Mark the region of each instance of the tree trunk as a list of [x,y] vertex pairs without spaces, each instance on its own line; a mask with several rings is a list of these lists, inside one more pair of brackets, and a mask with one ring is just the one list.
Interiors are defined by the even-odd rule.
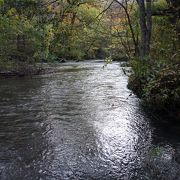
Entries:
[[147,32],[146,19],[145,5],[144,0],[137,0],[137,1],[139,8],[140,25],[141,37],[140,46],[139,48],[140,52],[140,56],[143,57],[145,56],[146,52],[146,36]]
[[146,54],[149,54],[150,50],[151,35],[152,25],[152,14],[151,7],[152,3],[151,5],[151,0],[146,0],[146,17],[147,27],[146,42]]
[[139,8],[140,25],[141,37],[140,48],[139,46],[140,54],[141,58],[146,57],[144,56],[149,55],[150,51],[150,45],[151,35],[152,23],[152,19],[151,6],[152,0],[146,0],[146,7],[144,0],[137,0],[137,1]]

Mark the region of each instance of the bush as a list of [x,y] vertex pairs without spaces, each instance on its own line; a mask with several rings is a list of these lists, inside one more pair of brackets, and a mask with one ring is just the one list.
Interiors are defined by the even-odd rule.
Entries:
[[171,107],[176,108],[180,103],[180,67],[177,63],[177,65],[171,66],[167,66],[167,67],[162,69],[157,75],[155,79],[151,81],[145,86],[144,85],[143,94],[143,98],[147,101],[154,105],[156,105],[160,107],[158,108],[164,107],[168,108]]
[[180,64],[176,62],[177,63],[172,63],[170,64],[166,62],[166,63],[162,61],[157,61],[153,62],[153,61],[149,59],[149,63],[145,62],[143,63],[139,60],[135,60],[131,63],[133,71],[134,71],[132,75],[130,76],[129,81],[128,87],[137,93],[137,95],[143,98],[144,102],[155,109],[173,113],[175,118],[180,119],[180,110],[179,112],[180,106]]

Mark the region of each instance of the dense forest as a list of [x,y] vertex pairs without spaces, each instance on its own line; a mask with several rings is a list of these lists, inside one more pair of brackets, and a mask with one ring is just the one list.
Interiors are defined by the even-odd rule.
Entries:
[[42,63],[47,63],[62,62],[66,60],[104,59],[107,58],[122,61],[127,61],[132,68],[133,72],[129,78],[129,88],[133,89],[137,94],[147,102],[160,110],[164,110],[179,119],[180,115],[180,52],[179,48],[180,42],[180,4],[179,0],[103,0],[6,0],[0,0],[0,71],[1,75],[15,74],[22,75],[36,73],[40,73]]

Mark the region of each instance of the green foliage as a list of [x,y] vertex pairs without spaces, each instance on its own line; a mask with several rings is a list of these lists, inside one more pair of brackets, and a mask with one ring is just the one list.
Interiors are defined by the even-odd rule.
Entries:
[[56,62],[57,60],[58,62],[58,57],[57,56],[52,54],[48,54],[47,61],[47,62],[52,63]]
[[149,154],[150,158],[154,158],[160,155],[161,151],[161,147],[157,146],[157,147],[152,148],[149,150]]
[[154,24],[153,25],[152,39],[153,39],[151,46],[151,50],[152,58],[156,58],[163,59],[167,61],[171,60],[171,58],[173,55],[178,49],[179,44],[179,40],[177,35],[176,26],[170,23],[169,18],[165,17],[154,17],[153,20]]
[[174,65],[176,66],[168,66],[160,70],[158,74],[157,72],[156,78],[148,83],[146,85],[143,91],[144,91],[144,95],[143,93],[145,99],[152,104],[158,105],[161,106],[176,106],[180,101],[180,66],[178,65]]
[[152,7],[152,11],[162,10],[169,7],[168,6],[168,5],[166,0],[155,0],[153,3]]
[[130,88],[137,92],[138,95],[143,98],[146,103],[147,104],[151,107],[156,108],[154,109],[159,110],[174,111],[174,115],[177,119],[179,117],[180,101],[180,64],[178,63],[169,64],[167,61],[156,61],[152,63],[150,59],[149,58],[148,64],[144,59],[144,63],[143,63],[139,60],[134,60],[131,64],[134,72],[131,76],[129,80],[129,88]]
[[[153,26],[152,27],[151,48],[150,53],[148,57],[138,58],[140,57],[134,58],[131,62],[133,73],[129,79],[129,88],[133,89],[138,95],[144,99],[145,104],[157,110],[162,110],[166,112],[173,112],[173,117],[179,119],[180,117],[180,69],[179,34],[179,21],[173,13],[169,16],[165,15],[161,16],[153,16],[152,21]],[[156,14],[155,12],[163,12],[163,10],[168,8],[167,1],[163,0],[158,0],[153,2],[152,11]],[[134,14],[134,18],[138,15]]]
[[13,1],[9,0],[5,1],[0,0],[0,5],[0,56],[0,61],[4,61],[1,64],[5,64],[12,61],[11,66],[25,62],[28,64],[32,64],[43,60],[52,62],[59,58],[73,59],[96,58],[97,51],[106,45],[105,36],[107,29],[103,20],[101,22],[97,17],[101,10],[101,8],[99,4],[93,0],[79,1],[58,1],[60,4],[49,3],[45,0],[41,0],[37,1],[33,0],[23,1],[24,0]]

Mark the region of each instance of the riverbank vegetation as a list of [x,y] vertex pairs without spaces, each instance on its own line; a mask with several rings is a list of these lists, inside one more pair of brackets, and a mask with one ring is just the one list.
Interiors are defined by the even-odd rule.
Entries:
[[148,104],[156,109],[168,111],[175,117],[180,118],[180,51],[179,47],[180,43],[180,4],[178,0],[107,0],[109,1],[101,0],[26,0],[0,0],[0,73],[24,75],[27,74],[39,74],[42,70],[40,63],[45,62],[63,62],[68,59],[73,60],[93,59],[97,58],[119,60],[128,60],[132,67],[133,72],[129,79],[129,88],[133,89]]
[[[147,104],[155,110],[166,112],[166,114],[176,118],[176,119],[180,120],[180,51],[179,47],[180,43],[180,23],[179,19],[180,13],[180,5],[179,1],[167,1],[159,0],[154,2],[147,1],[143,4],[137,1],[139,21],[140,27],[140,40],[138,44],[138,51],[137,55],[132,58],[131,62],[133,73],[129,79],[129,88],[133,89],[140,97],[144,99],[146,106]],[[143,19],[144,16],[147,19]]]
[[109,29],[107,29],[107,22],[101,13],[106,3],[100,3],[99,1],[89,0],[80,1],[66,0],[59,0],[55,1],[49,0],[36,0],[38,1],[30,0],[25,1],[23,0],[7,0],[5,1],[1,0],[0,5],[0,68],[7,70],[26,69],[27,65],[31,69],[39,62],[45,62],[64,61],[64,59],[78,60],[85,59],[101,58],[106,55],[109,41]]

